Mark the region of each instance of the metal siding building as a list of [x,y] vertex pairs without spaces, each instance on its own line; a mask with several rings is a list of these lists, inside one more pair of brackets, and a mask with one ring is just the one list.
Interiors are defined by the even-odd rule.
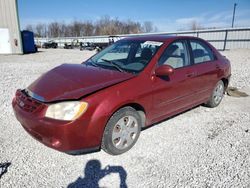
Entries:
[[17,0],[0,0],[0,54],[9,54],[22,54],[23,52],[22,47],[22,43],[20,29],[18,14],[18,9]]

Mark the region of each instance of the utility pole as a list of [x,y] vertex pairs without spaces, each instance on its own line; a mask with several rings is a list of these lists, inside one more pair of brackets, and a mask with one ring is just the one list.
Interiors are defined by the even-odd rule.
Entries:
[[232,29],[234,26],[234,22],[235,16],[235,12],[237,4],[235,2],[234,4],[233,16],[232,21]]

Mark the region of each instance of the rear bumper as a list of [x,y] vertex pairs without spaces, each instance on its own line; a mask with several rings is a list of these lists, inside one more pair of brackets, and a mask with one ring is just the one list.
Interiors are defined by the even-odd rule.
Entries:
[[25,111],[18,106],[16,101],[14,98],[12,104],[14,111],[15,115],[17,119],[21,124],[26,131],[34,138],[45,145],[49,147],[57,150],[63,152],[74,155],[78,154],[82,154],[97,151],[100,149],[101,132],[95,134],[96,130],[95,126],[90,126],[90,120],[87,118],[83,118],[73,121],[66,121],[56,120],[44,117],[42,109],[31,113]]

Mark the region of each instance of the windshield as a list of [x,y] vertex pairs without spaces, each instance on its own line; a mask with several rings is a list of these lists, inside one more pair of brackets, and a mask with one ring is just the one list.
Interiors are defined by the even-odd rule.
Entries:
[[162,42],[154,41],[148,41],[128,40],[121,40],[123,41],[119,41],[108,47],[99,53],[97,54],[87,61],[87,64],[94,66],[99,66],[107,69],[111,69],[116,70],[122,72],[138,73],[144,69],[150,61],[160,47],[163,43]]

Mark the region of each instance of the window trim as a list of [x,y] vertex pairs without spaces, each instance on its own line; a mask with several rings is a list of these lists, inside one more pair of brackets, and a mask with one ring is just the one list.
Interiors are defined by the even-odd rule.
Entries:
[[[210,46],[209,44],[208,44],[204,41],[200,39],[196,38],[192,39],[194,38],[190,39],[187,40],[187,41],[189,48],[190,58],[191,58],[190,60],[192,65],[197,65],[205,63],[213,62],[217,60],[217,58],[213,50]],[[201,44],[204,44],[207,48],[204,49],[209,49],[209,50],[212,54],[213,59],[208,61],[198,62],[200,63],[195,63],[194,60],[193,50],[191,44],[192,41],[196,42],[202,46],[203,47],[205,47]]]
[[177,69],[185,68],[191,66],[192,66],[191,55],[189,49],[189,47],[187,39],[177,39],[173,41],[169,44],[168,45],[163,51],[157,61],[157,65],[158,67],[163,65],[159,65],[159,62],[161,58],[165,52],[169,47],[171,45],[174,43],[179,42],[183,43],[184,49],[185,51],[186,49],[187,57],[187,65],[180,67],[176,67],[178,68],[171,67],[175,70],[179,70]]

